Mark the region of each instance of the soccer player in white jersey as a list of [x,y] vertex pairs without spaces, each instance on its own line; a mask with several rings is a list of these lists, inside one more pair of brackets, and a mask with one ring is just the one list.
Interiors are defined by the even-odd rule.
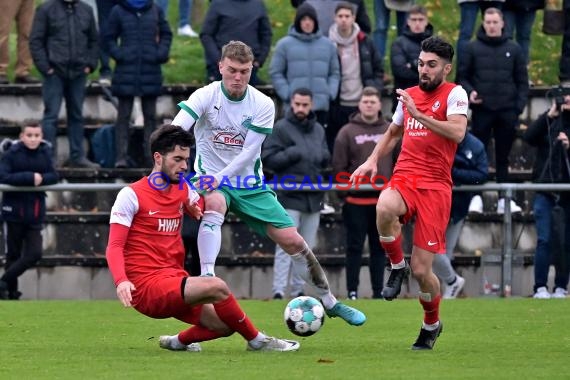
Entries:
[[199,229],[198,240],[202,275],[214,275],[215,262],[221,248],[221,229],[225,213],[230,210],[256,231],[269,237],[293,258],[293,265],[298,266],[298,271],[309,284],[313,285],[324,306],[329,317],[339,317],[352,325],[360,326],[367,320],[363,313],[338,301],[331,292],[325,273],[312,251],[295,227],[294,223],[277,199],[275,193],[262,184],[261,146],[266,136],[272,132],[275,115],[275,108],[272,100],[248,84],[252,69],[253,55],[249,46],[239,41],[231,41],[223,47],[219,68],[222,79],[197,90],[187,100],[180,103],[181,110],[172,123],[188,130],[193,127],[196,140],[196,156],[194,168],[199,178],[198,185],[205,190],[205,212]]
[[172,317],[192,325],[176,335],[161,335],[158,342],[161,348],[177,351],[201,351],[200,342],[225,337],[237,332],[247,341],[247,350],[258,351],[295,351],[299,349],[299,342],[270,337],[259,331],[240,306],[225,282],[217,277],[190,277],[183,267],[185,253],[180,232],[184,212],[195,218],[201,217],[200,196],[180,179],[187,169],[192,137],[188,132],[177,126],[165,125],[153,132],[149,141],[154,163],[152,173],[120,191],[111,211],[109,240],[106,253],[107,261],[116,286],[117,297],[125,307],[133,307],[139,312],[149,317],[160,319]]

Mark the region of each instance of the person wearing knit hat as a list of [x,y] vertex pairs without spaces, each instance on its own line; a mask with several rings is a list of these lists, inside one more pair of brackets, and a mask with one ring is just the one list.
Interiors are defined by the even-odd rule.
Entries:
[[340,80],[339,62],[335,46],[330,40],[322,35],[319,25],[316,11],[309,3],[303,3],[297,9],[293,25],[290,26],[288,34],[277,42],[270,65],[269,71],[275,91],[284,104],[289,104],[292,94],[297,88],[305,87],[313,91],[313,109],[320,124],[324,126],[328,124],[329,103],[337,96]]

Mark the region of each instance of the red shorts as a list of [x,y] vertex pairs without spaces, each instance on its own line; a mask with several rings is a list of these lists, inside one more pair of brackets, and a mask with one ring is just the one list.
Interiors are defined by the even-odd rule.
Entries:
[[144,282],[133,281],[137,289],[133,293],[133,299],[132,303],[134,308],[141,313],[147,316],[158,319],[167,318],[175,318],[187,323],[195,325],[199,324],[202,307],[202,305],[190,306],[184,302],[182,294],[182,285],[187,276],[179,275],[174,276],[170,275],[158,275],[151,277],[145,277]]
[[450,216],[451,204],[451,191],[413,188],[413,187],[398,186],[395,190],[400,193],[407,207],[407,212],[400,219],[403,224],[408,223],[415,215],[415,222],[413,244],[418,247],[427,251],[435,253],[446,252],[445,234]]

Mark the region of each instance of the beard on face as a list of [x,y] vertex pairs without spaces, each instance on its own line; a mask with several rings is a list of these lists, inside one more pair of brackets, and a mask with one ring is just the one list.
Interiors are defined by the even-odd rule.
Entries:
[[306,114],[302,112],[298,112],[294,114],[297,119],[299,120],[303,120],[307,118],[308,114]]
[[431,81],[427,78],[422,78],[424,79],[428,79],[427,81],[421,81],[420,79],[419,85],[420,89],[424,91],[429,92],[435,90],[442,82],[442,78],[441,78],[437,76]]

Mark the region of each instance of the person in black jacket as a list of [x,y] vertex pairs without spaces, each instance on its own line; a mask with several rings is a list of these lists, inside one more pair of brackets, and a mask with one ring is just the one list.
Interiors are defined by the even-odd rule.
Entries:
[[[3,193],[2,208],[2,216],[5,224],[7,252],[6,257],[5,271],[0,280],[0,299],[19,299],[22,293],[18,291],[18,277],[35,264],[42,257],[42,239],[41,230],[45,215],[45,192],[7,192]],[[51,150],[48,143],[42,141],[42,127],[38,124],[30,124],[22,127],[19,141],[13,144],[0,160],[0,183],[16,186],[39,186],[55,184],[59,179],[53,164]]]
[[[508,182],[509,156],[514,139],[519,116],[523,111],[527,102],[529,88],[527,67],[521,48],[516,42],[509,40],[503,32],[504,23],[501,10],[494,8],[488,8],[484,13],[483,24],[477,35],[477,39],[468,43],[465,55],[458,68],[459,81],[469,95],[469,100],[472,113],[471,132],[487,147],[489,143],[492,131],[495,143],[496,173],[496,182]],[[497,212],[504,213],[504,198],[500,198],[497,207]],[[511,211],[520,212],[521,208],[512,201]]]
[[[319,183],[319,178],[330,161],[330,154],[326,145],[325,132],[323,126],[317,122],[316,116],[312,111],[312,92],[306,88],[298,88],[293,92],[286,116],[275,124],[273,133],[269,135],[264,143],[261,156],[265,168],[271,170],[280,182],[290,177],[292,183]],[[278,195],[278,199],[294,222],[299,232],[311,249],[315,247],[317,242],[317,231],[319,226],[321,205],[323,201],[324,193],[317,191],[280,191]],[[290,295],[295,297],[303,293],[304,280],[300,277],[305,267],[300,266],[277,244],[275,253],[273,291],[274,298],[280,299],[284,297],[291,267],[290,286]]]
[[[567,294],[567,289],[569,278],[570,250],[570,195],[567,191],[559,193],[539,191],[535,194],[533,206],[537,237],[537,242],[534,261],[534,298],[544,299],[549,298],[565,298]],[[537,148],[536,157],[533,169],[533,183],[570,183],[570,164],[568,160],[568,156],[570,129],[570,95],[566,95],[562,104],[558,106],[554,100],[551,108],[532,123],[523,136],[524,141]],[[553,209],[558,203],[564,211],[565,219],[562,223],[565,227],[565,240],[556,248],[552,233],[555,222],[552,216]],[[553,293],[549,293],[547,285],[551,256],[553,251],[557,253],[555,264],[556,269]]]
[[207,74],[207,82],[222,80],[218,65],[221,55],[222,47],[232,40],[239,40],[250,46],[254,54],[253,70],[251,75],[249,84],[255,86],[264,84],[258,77],[257,72],[263,65],[268,56],[271,47],[272,29],[265,5],[262,0],[213,0],[208,9],[200,33],[200,39],[204,48]]
[[99,55],[97,29],[93,9],[88,5],[78,0],[49,0],[38,6],[32,26],[29,45],[33,60],[38,70],[43,75],[42,95],[44,103],[44,111],[42,126],[45,137],[52,145],[54,157],[57,156],[56,140],[58,117],[62,102],[65,97],[67,114],[67,131],[70,155],[67,165],[71,167],[98,168],[99,166],[86,158],[83,146],[84,131],[82,110],[85,94],[87,75],[93,72],[97,66]]
[[[144,146],[147,146],[150,136],[156,127],[156,105],[157,97],[161,94],[163,78],[161,69],[161,65],[168,62],[172,36],[170,28],[161,9],[150,0],[122,0],[112,9],[103,38],[104,47],[116,63],[113,75],[111,90],[118,99],[118,113],[115,128],[116,161],[115,168],[126,168],[133,164],[128,156],[129,136],[129,124],[135,96],[140,96],[144,121]],[[149,148],[144,148],[144,165],[150,165],[152,161]]]
[[335,8],[335,23],[329,28],[329,38],[336,46],[340,64],[341,74],[340,86],[337,97],[331,104],[328,125],[326,129],[327,141],[329,149],[332,153],[336,137],[341,127],[348,123],[350,115],[358,111],[358,105],[362,94],[363,88],[368,86],[376,88],[381,95],[383,87],[383,64],[371,38],[361,31],[359,26],[355,21],[355,13],[353,5],[348,2],[340,1]]
[[[407,22],[401,35],[395,39],[391,46],[390,62],[392,71],[394,78],[394,89],[406,89],[414,86],[418,84],[418,58],[421,51],[421,42],[433,34],[433,26],[429,23],[427,9],[419,5],[414,5],[408,13]],[[392,112],[395,112],[398,103],[397,94],[394,90],[393,95]]]

